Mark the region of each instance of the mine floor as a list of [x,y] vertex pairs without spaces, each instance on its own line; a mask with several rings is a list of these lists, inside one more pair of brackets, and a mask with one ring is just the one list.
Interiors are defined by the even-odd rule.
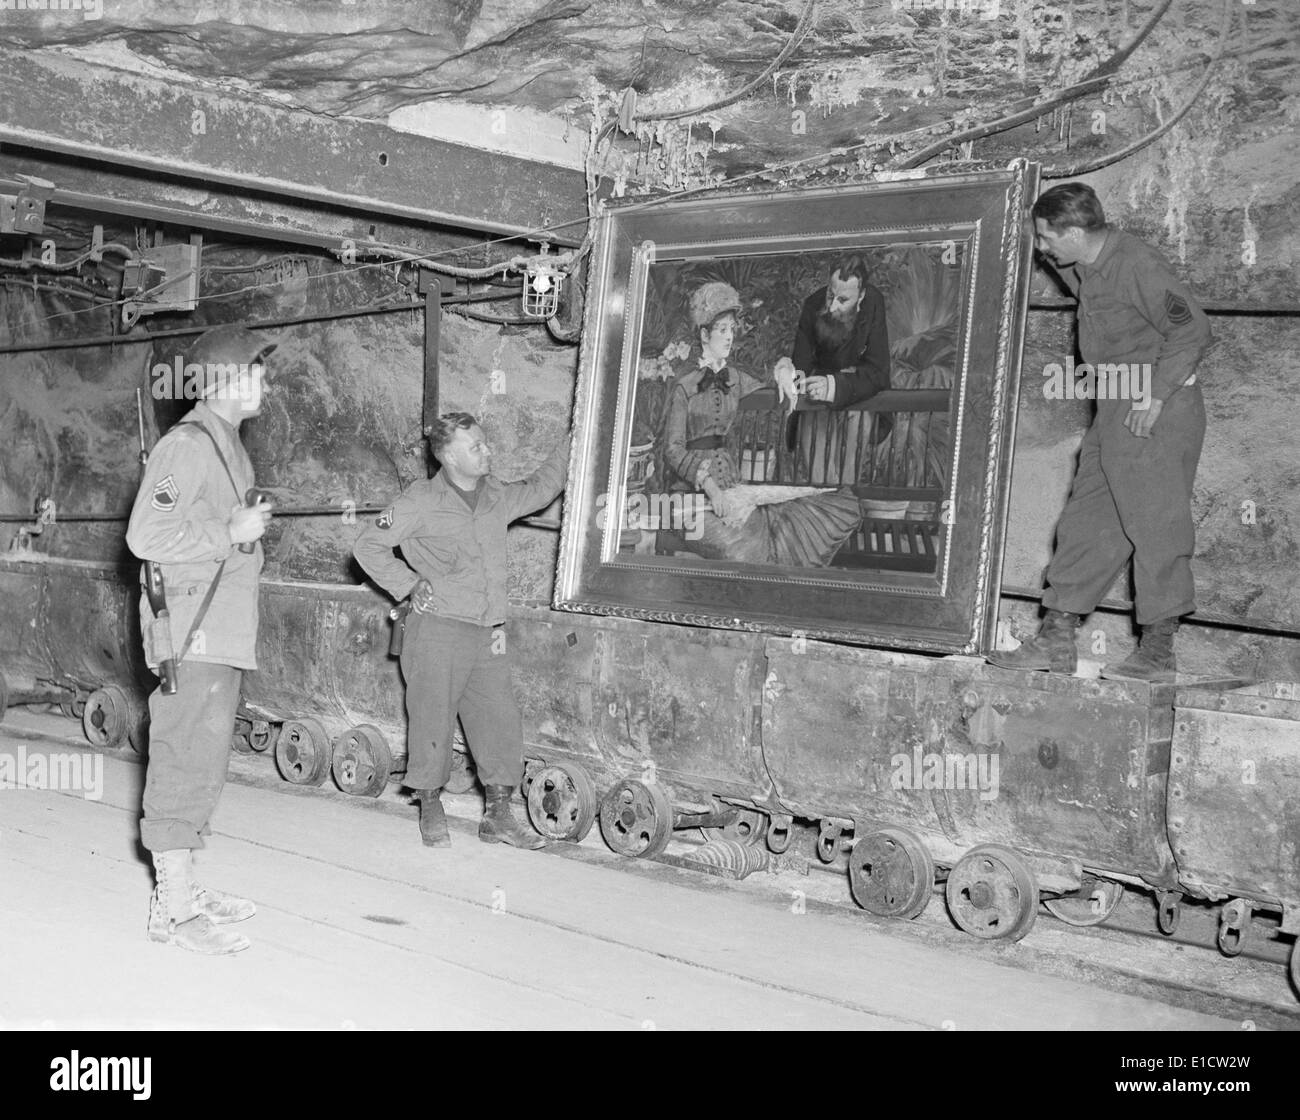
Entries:
[[[315,1029],[353,1028],[796,1029],[1242,1030],[1236,997],[1277,1010],[1261,1027],[1300,1024],[1281,967],[1263,962],[1196,959],[1209,977],[1188,979],[1175,946],[1142,944],[1124,951],[1129,966],[1149,956],[1151,977],[1136,976],[1126,992],[1094,975],[1116,956],[1115,941],[1041,920],[1028,940],[1014,945],[981,944],[952,928],[937,897],[918,923],[884,922],[836,904],[843,886],[824,874],[758,873],[742,883],[612,855],[594,834],[582,845],[531,853],[478,842],[474,833],[480,802],[476,796],[449,797],[454,847],[440,852],[420,846],[413,810],[392,785],[377,801],[283,784],[265,756],[235,756],[208,847],[196,859],[201,881],[254,898],[260,913],[241,926],[254,945],[234,958],[204,958],[145,939],[151,873],[136,839],[143,766],[126,751],[100,755],[78,744],[72,722],[12,709],[0,730],[0,754],[73,753],[102,760],[102,797],[94,801],[73,790],[0,789],[0,879],[4,884],[0,953],[8,974],[0,994],[0,1026],[57,1028],[233,1027]],[[1204,986],[1224,996],[1211,1013],[1160,997],[1161,971],[1186,986]]]

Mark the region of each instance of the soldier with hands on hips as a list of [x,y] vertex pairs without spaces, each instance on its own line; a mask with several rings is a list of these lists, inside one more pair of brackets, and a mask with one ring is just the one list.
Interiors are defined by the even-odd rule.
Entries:
[[481,840],[539,849],[545,840],[516,822],[509,800],[523,777],[522,719],[513,693],[507,640],[506,529],[513,520],[549,505],[562,491],[568,460],[568,439],[562,440],[542,466],[525,480],[505,483],[490,475],[491,452],[476,418],[462,411],[443,414],[430,433],[431,448],[442,467],[433,479],[417,481],[360,534],[353,548],[357,561],[374,581],[397,600],[410,599],[400,661],[407,692],[408,764],[406,783],[420,804],[420,831],[426,846],[451,845],[440,795],[451,774],[455,726],[458,714],[487,799],[478,834]]

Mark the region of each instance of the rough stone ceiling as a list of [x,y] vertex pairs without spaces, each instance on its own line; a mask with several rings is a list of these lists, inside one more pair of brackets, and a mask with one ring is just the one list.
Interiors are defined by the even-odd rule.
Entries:
[[[643,115],[715,101],[754,80],[786,46],[805,11],[805,0],[480,0],[277,2],[250,0],[103,0],[100,19],[78,11],[0,11],[5,37],[28,48],[66,52],[91,62],[224,87],[321,113],[385,120],[395,111],[423,105],[431,117],[471,104],[546,112],[584,137],[595,109],[603,121],[613,117],[621,90],[635,88]],[[958,10],[927,10],[937,0],[817,0],[809,29],[787,61],[749,96],[727,107],[678,122],[643,121],[634,136],[620,138],[622,169],[630,178],[669,187],[691,185],[801,161],[814,172],[834,152],[853,147],[838,167],[868,171],[929,142],[951,126],[986,120],[1022,97],[1037,98],[1080,78],[1133,36],[1159,0],[943,0]],[[1124,69],[1125,84],[1111,91],[1112,128],[1103,136],[1058,119],[964,151],[965,158],[1001,159],[1021,151],[1051,162],[1070,143],[1106,151],[1137,137],[1180,102],[1221,44],[1223,14],[1231,16],[1218,93],[1284,109],[1300,99],[1300,6],[1292,0],[1174,0],[1172,8]],[[61,0],[15,0],[20,6]]]

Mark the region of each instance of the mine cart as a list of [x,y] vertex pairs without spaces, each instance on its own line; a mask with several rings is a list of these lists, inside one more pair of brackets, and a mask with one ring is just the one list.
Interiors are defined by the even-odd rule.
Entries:
[[[1169,771],[1168,829],[1181,888],[1194,897],[1225,902],[1220,912],[1218,946],[1231,956],[1241,952],[1254,909],[1280,912],[1282,933],[1300,935],[1300,685],[1288,682],[1263,682],[1228,692],[1198,687],[1181,689],[1177,694]],[[1291,977],[1300,991],[1300,941],[1291,951]]]
[[1041,892],[1054,912],[1081,925],[1103,921],[1120,901],[1124,882],[1174,892],[1178,877],[1164,827],[1175,687],[1001,670],[969,657],[927,658],[837,647],[800,648],[789,641],[768,642],[769,674],[764,693],[764,752],[782,802],[798,815],[836,815],[855,835],[849,871],[857,900],[875,912],[911,916],[928,899],[931,862],[949,870],[946,895],[956,923],[980,937],[1021,937],[1032,926]]
[[[749,851],[732,870],[750,871],[806,833],[812,859],[846,872],[857,903],[879,916],[916,918],[941,882],[955,923],[982,939],[1019,939],[1033,927],[1040,900],[1063,921],[1086,926],[1107,920],[1129,885],[1156,893],[1161,930],[1173,932],[1184,895],[1223,903],[1218,944],[1227,954],[1239,953],[1254,910],[1280,911],[1283,934],[1294,934],[1300,921],[1300,753],[1296,749],[1300,696],[1295,685],[1208,680],[1184,687],[1002,670],[978,658],[893,652],[762,634],[567,613],[515,603],[504,634],[512,649],[525,738],[525,797],[533,826],[553,841],[580,841],[597,825],[612,850],[636,858],[662,855],[675,832]],[[396,661],[387,654],[393,624],[386,601],[365,587],[269,580],[262,582],[258,672],[247,674],[233,747],[270,752],[286,781],[311,785],[333,778],[345,792],[372,797],[404,773],[403,693]],[[138,653],[137,590],[111,566],[59,559],[0,558],[4,678],[11,703],[57,703],[81,717],[89,742],[103,748],[144,741],[149,674]],[[461,752],[451,789],[472,789],[474,771]]]
[[17,554],[0,558],[0,717],[8,704],[59,704],[66,714],[82,719],[87,739],[96,747],[111,748],[130,743],[143,750],[147,726],[146,691],[154,682],[143,659],[136,606],[139,591],[114,566],[92,562]]

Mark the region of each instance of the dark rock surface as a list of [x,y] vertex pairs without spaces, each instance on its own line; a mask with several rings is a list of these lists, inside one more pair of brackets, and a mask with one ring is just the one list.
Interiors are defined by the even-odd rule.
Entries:
[[[303,4],[116,1],[95,21],[74,12],[3,12],[5,34],[12,43],[326,113],[381,119],[401,105],[470,103],[548,111],[581,133],[611,117],[622,89],[636,88],[642,114],[693,108],[742,88],[787,46],[804,3],[673,0],[512,0]],[[957,127],[997,118],[1021,98],[1040,100],[1083,76],[1128,40],[1157,6],[1156,0],[1001,0],[997,19],[969,11],[908,10],[887,0],[820,0],[811,30],[775,73],[737,103],[670,121],[642,120],[632,136],[616,136],[604,167],[632,192],[716,183],[731,188],[865,180]],[[1119,162],[1089,175],[1113,221],[1157,245],[1210,305],[1300,306],[1300,7],[1290,0],[1178,0],[1108,89],[953,153],[962,160],[998,164],[1022,154],[1058,169],[1126,148],[1179,109],[1215,57],[1208,83],[1178,127]],[[1300,514],[1293,358],[1300,340],[1295,316],[1216,316],[1216,344],[1201,371],[1211,421],[1196,491],[1201,609],[1221,616],[1300,628],[1300,593],[1295,590]],[[261,472],[285,497],[323,503],[383,500],[424,469],[418,438],[420,319],[411,313],[288,328],[277,361],[284,392],[249,435]],[[36,494],[54,494],[63,510],[121,510],[134,489],[132,394],[145,360],[142,347],[0,355],[0,505],[25,512]],[[444,404],[481,413],[505,475],[525,474],[567,423],[577,354],[534,328],[505,328],[448,317],[443,337]],[[1032,312],[1027,337],[1005,582],[1037,587],[1089,409],[1042,398],[1042,368],[1073,348],[1070,312]],[[350,525],[327,518],[277,522],[270,552],[279,572],[299,578],[335,579],[346,569]],[[394,286],[349,278],[329,289],[282,283],[273,298],[224,302],[216,317],[291,315],[395,297]],[[516,530],[515,592],[545,598],[553,568],[554,536]],[[1,321],[31,337],[31,318],[86,310],[85,299],[7,285]],[[116,547],[116,529],[100,525],[63,528],[51,541],[71,555],[101,555]],[[43,323],[50,337],[107,333],[106,312]],[[1034,298],[1057,297],[1039,274]]]

